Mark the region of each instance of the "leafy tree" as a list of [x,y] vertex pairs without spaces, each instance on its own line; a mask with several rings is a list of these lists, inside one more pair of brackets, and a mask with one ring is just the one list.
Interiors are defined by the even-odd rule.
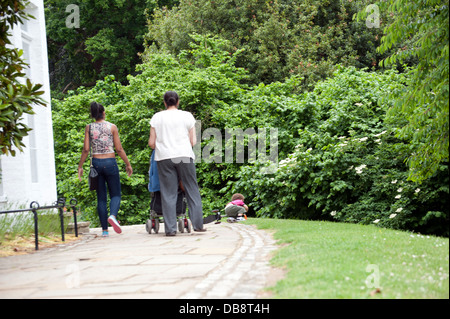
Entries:
[[371,2],[312,0],[305,1],[289,0],[220,0],[216,1],[196,0],[181,0],[179,6],[171,8],[157,8],[149,20],[149,30],[146,36],[148,51],[153,52],[159,49],[177,55],[180,51],[188,48],[191,41],[190,33],[214,34],[230,41],[231,49],[243,49],[244,53],[238,57],[236,66],[248,69],[251,83],[283,81],[287,77],[294,74],[299,74],[304,77],[303,87],[308,88],[319,79],[323,79],[331,74],[335,64],[352,65],[359,67],[375,67],[381,57],[375,50],[381,36],[381,30],[376,28],[368,29],[365,24],[352,20],[352,15],[359,10],[363,4]]
[[22,141],[31,129],[21,122],[23,114],[34,114],[33,109],[33,104],[38,105],[46,105],[45,101],[40,97],[44,92],[40,90],[41,84],[33,84],[27,79],[24,71],[28,66],[22,59],[23,51],[11,47],[10,35],[9,31],[14,25],[23,23],[25,19],[33,18],[32,16],[25,13],[26,1],[9,0],[1,2],[0,13],[0,146],[2,154],[15,156],[16,152],[14,146],[21,151],[25,146]]
[[66,12],[66,8],[74,3],[72,0],[44,0],[45,8],[49,54],[50,80],[53,90],[59,92],[76,88],[81,85],[88,86],[94,85],[96,80],[102,79],[108,75],[114,75],[119,82],[126,82],[126,76],[133,73],[136,65],[140,62],[139,53],[143,51],[143,37],[146,31],[146,19],[145,12],[153,9],[157,6],[167,5],[172,6],[178,2],[174,0],[132,0],[128,1],[118,0],[83,0],[76,2],[79,10],[79,27],[68,28],[66,22],[71,12]]
[[[398,137],[407,138],[411,141],[411,153],[408,159],[410,170],[409,179],[420,182],[427,179],[434,175],[442,163],[448,163],[449,157],[449,0],[418,1],[390,0],[377,3],[381,10],[386,11],[393,16],[393,22],[384,28],[384,32],[378,51],[383,54],[393,47],[397,49],[379,63],[384,66],[404,63],[406,59],[413,57],[419,62],[410,69],[407,86],[401,92],[395,95],[396,102],[387,114],[390,119],[399,123]],[[400,47],[401,42],[410,42],[409,47]],[[359,18],[364,17],[364,12],[360,12]]]

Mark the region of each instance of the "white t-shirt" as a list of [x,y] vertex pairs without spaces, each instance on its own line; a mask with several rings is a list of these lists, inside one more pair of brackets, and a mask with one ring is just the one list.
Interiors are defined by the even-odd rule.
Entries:
[[159,161],[179,157],[187,157],[195,159],[195,156],[189,138],[189,132],[194,126],[196,122],[193,116],[190,112],[179,110],[166,110],[155,113],[149,124],[156,130],[156,136],[155,161]]

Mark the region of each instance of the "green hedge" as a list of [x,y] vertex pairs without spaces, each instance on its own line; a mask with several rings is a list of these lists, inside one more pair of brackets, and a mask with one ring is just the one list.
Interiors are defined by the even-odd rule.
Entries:
[[[130,179],[126,176],[123,163],[119,160],[123,193],[120,217],[122,224],[142,223],[147,218],[150,198],[147,190],[150,149],[147,144],[149,132],[149,122],[154,113],[163,109],[162,96],[166,90],[176,90],[181,98],[180,107],[191,112],[202,123],[202,133],[209,128],[215,128],[224,137],[226,128],[254,129],[271,127],[278,129],[278,163],[275,174],[264,174],[262,162],[250,163],[247,157],[243,163],[224,163],[226,145],[222,143],[222,163],[197,163],[197,170],[205,214],[215,208],[223,208],[233,192],[242,192],[255,215],[283,218],[325,219],[369,224],[379,219],[378,225],[448,235],[448,168],[445,164],[437,174],[419,186],[407,180],[408,169],[404,162],[410,151],[409,141],[396,138],[396,123],[383,121],[390,104],[389,96],[404,86],[404,76],[390,70],[383,73],[339,67],[332,77],[317,84],[312,92],[301,93],[302,78],[297,76],[267,85],[249,86],[242,84],[249,75],[244,69],[235,67],[235,62],[241,51],[229,53],[224,49],[229,45],[226,41],[215,38],[192,35],[196,40],[188,51],[183,51],[176,57],[169,54],[150,54],[145,64],[138,66],[139,75],[128,77],[129,85],[123,86],[109,76],[91,89],[80,88],[61,101],[53,100],[53,114],[58,192],[68,198],[75,197],[79,200],[85,218],[97,223],[95,193],[88,190],[86,179],[81,184],[77,178],[77,166],[82,148],[84,127],[89,121],[89,103],[94,100],[106,106],[106,119],[116,124],[125,150],[133,166],[134,174]],[[201,151],[215,141],[207,136],[202,136]],[[244,141],[246,152],[250,146]]]

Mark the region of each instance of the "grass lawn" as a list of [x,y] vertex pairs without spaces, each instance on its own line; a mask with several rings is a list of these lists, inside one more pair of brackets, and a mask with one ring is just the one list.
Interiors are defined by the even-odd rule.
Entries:
[[254,224],[261,229],[275,230],[274,237],[281,246],[271,261],[274,266],[287,268],[287,276],[270,289],[274,298],[449,298],[449,239],[381,228],[373,226],[317,221],[283,220],[250,218],[245,223]]

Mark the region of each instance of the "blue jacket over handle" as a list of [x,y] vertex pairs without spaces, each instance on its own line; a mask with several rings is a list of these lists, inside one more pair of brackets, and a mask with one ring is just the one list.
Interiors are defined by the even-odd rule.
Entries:
[[160,185],[159,178],[156,161],[154,159],[155,155],[155,151],[153,151],[151,157],[150,161],[149,176],[149,181],[148,188],[149,192],[155,192],[160,191]]

